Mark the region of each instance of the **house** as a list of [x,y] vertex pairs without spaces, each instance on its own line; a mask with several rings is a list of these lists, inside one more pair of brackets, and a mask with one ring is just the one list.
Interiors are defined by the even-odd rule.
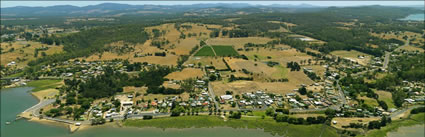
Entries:
[[206,82],[202,80],[198,80],[195,82],[199,85],[204,85],[205,83]]
[[226,100],[228,100],[232,99],[232,95],[223,95],[222,94],[221,99]]
[[123,101],[120,103],[124,106],[129,106],[133,105],[133,101]]
[[407,99],[403,99],[409,103],[412,103],[416,101],[414,100],[409,98]]

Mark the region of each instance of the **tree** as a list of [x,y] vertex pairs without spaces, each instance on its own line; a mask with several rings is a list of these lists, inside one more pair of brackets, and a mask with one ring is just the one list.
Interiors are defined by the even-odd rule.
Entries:
[[379,100],[378,102],[381,107],[385,110],[388,110],[388,107],[385,101]]
[[300,88],[299,88],[298,92],[302,95],[306,95],[307,93],[307,89],[303,86]]
[[241,117],[241,112],[239,111],[235,112],[234,112],[228,117],[231,118],[236,119],[240,119]]
[[325,114],[329,117],[333,117],[336,113],[336,111],[332,109],[329,108],[325,110]]
[[184,108],[180,106],[179,106],[175,107],[175,108],[171,110],[171,116],[176,117],[177,116],[181,116],[179,115],[183,112],[184,114]]
[[181,88],[185,91],[191,93],[194,91],[194,86],[196,81],[194,80],[196,79],[191,78],[183,80],[183,82],[181,84]]
[[397,107],[401,107],[403,103],[405,98],[406,98],[407,95],[404,91],[400,90],[396,90],[396,91],[392,93],[392,98],[394,102],[394,103]]
[[210,74],[209,79],[211,81],[215,81],[217,78],[218,77],[214,74]]
[[65,108],[66,114],[70,115],[68,114],[72,114],[73,110],[71,107],[67,107]]
[[270,107],[271,108],[267,108],[265,114],[268,116],[273,116],[275,112],[275,110],[274,109]]

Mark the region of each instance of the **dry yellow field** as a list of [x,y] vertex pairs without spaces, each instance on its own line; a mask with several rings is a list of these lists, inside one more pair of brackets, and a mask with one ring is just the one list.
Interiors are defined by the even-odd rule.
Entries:
[[179,72],[173,72],[169,74],[166,76],[164,77],[171,80],[183,80],[191,78],[200,78],[202,77],[204,73],[201,69],[191,68],[186,68],[181,71]]
[[381,119],[377,117],[369,118],[349,118],[335,117],[337,118],[333,118],[332,121],[336,121],[338,123],[334,124],[331,125],[337,128],[340,128],[341,130],[342,126],[346,126],[350,124],[348,123],[359,123],[366,124],[371,121],[379,120]]
[[413,43],[417,43],[421,44],[422,43],[423,45],[424,39],[422,38],[422,34],[421,34],[407,31],[405,32],[400,32],[399,35],[397,35],[393,32],[389,33],[369,33],[373,36],[379,37],[385,39],[390,39],[392,38],[400,40],[406,42],[406,40],[402,38],[405,36],[407,36],[411,39],[415,38],[415,40],[409,42]]
[[50,98],[54,98],[55,96],[55,95],[59,94],[59,90],[55,89],[48,89],[39,91],[35,92],[32,92],[33,95],[37,97],[37,99],[42,100],[48,99]]
[[[111,52],[105,52],[101,54],[94,54],[88,57],[84,58],[78,58],[80,59],[84,59],[87,61],[97,61],[99,60],[104,61],[116,59],[123,59],[123,60],[127,59],[131,62],[146,62],[152,64],[168,65],[172,65],[176,66],[177,65],[177,61],[179,57],[176,55],[171,54],[169,50],[165,53],[167,53],[165,57],[159,56],[153,56],[135,57],[133,56],[137,54],[142,55],[149,54],[153,54],[156,52],[166,52],[165,51],[153,46],[150,46],[151,40],[149,40],[142,44],[131,45],[129,46],[134,46],[134,51],[122,54],[115,53]],[[116,42],[116,43],[108,44],[111,45],[115,45],[113,46],[121,45],[124,43]]]
[[315,117],[322,116],[326,117],[326,115],[324,114],[295,114],[293,115],[289,115],[292,117],[300,118]]
[[209,57],[205,56],[207,57],[193,57],[189,58],[189,60],[185,62],[184,66],[185,65],[191,64],[198,65],[196,64],[201,63],[201,65],[208,65],[213,66],[217,69],[224,69],[228,68],[226,66],[222,60],[222,58],[214,57]]
[[280,29],[272,30],[268,30],[271,32],[291,32],[289,30],[283,27],[278,28]]
[[289,27],[293,27],[298,25],[291,23],[287,22],[275,21],[267,21],[270,23],[283,24],[287,25]]
[[[248,51],[250,52],[243,51],[239,51],[240,53],[245,55],[250,59],[254,59],[254,55],[258,56],[257,60],[266,61],[273,61],[282,62],[285,66],[287,61],[288,62],[289,62],[293,61],[298,62],[302,60],[306,60],[311,59],[313,58],[311,56],[304,53],[298,52],[296,49],[292,48],[291,48],[287,50],[273,50],[261,48],[257,51],[258,50]],[[267,55],[271,57],[271,59],[267,59]]]
[[[334,51],[329,54],[337,56],[344,58],[350,59],[357,62],[362,65],[367,65],[367,62],[368,64],[371,58],[371,55],[367,54],[354,50],[349,51],[341,50],[337,50],[339,51]],[[358,58],[358,56],[364,56],[364,58],[362,59]]]
[[424,49],[412,46],[408,45],[410,46],[402,46],[397,49],[398,50],[414,51],[424,52]]
[[215,38],[209,39],[205,42],[209,45],[232,45],[236,48],[234,49],[242,48],[247,43],[264,44],[265,44],[270,41],[272,41],[273,40],[269,38],[259,37],[248,37],[246,38]]
[[170,48],[169,51],[177,53],[175,54],[178,55],[189,55],[190,51],[197,45],[199,45],[200,42],[201,41],[194,37],[190,37],[192,38],[188,38],[181,40],[180,39],[180,43],[176,43],[173,48],[169,47]]
[[[36,47],[37,48],[46,47],[50,48],[48,50],[44,51],[39,51],[38,54],[37,58],[38,58],[42,57],[41,53],[44,52],[48,55],[51,55],[55,53],[59,53],[63,51],[63,46],[59,46],[42,44],[38,42],[28,41],[16,41],[18,42],[8,43],[0,43],[1,45],[2,50],[1,59],[1,65],[4,65],[11,62],[11,61],[15,61],[19,67],[23,67],[24,66],[30,61],[36,59],[36,57],[34,57]],[[15,50],[11,52],[8,51],[13,48]],[[28,44],[32,45],[28,47],[25,46]]]
[[289,82],[268,82],[246,81],[241,81],[227,82],[219,81],[215,82],[211,82],[215,93],[217,94],[215,95],[224,95],[227,90],[233,91],[235,94],[239,94],[251,92],[254,92],[258,90],[261,90],[272,93],[285,94],[294,92],[293,90],[299,88],[301,84],[304,84],[309,85],[315,83],[307,77],[303,72],[299,71],[297,72],[288,72],[288,76]]
[[364,100],[364,104],[366,104],[372,107],[378,107],[379,105],[377,101],[375,99],[364,96],[358,96],[357,99],[362,100]]
[[231,68],[237,72],[235,76],[239,76],[243,77],[250,76],[242,72],[243,69],[253,73],[252,77],[253,77],[255,81],[265,81],[268,79],[275,79],[286,78],[286,75],[288,70],[282,66],[281,65],[273,67],[269,67],[265,62],[256,62],[252,60],[247,60],[232,58],[226,58],[226,62],[228,63]]
[[174,27],[174,24],[170,24],[172,23],[168,24],[163,24],[158,26],[148,27],[146,29],[147,32],[152,32],[153,29],[157,29],[161,31],[165,31],[167,33],[160,38],[165,38],[170,41],[170,43],[178,42],[176,41],[178,40],[180,36],[180,32]]
[[380,90],[375,91],[376,95],[377,93],[379,97],[378,99],[382,101],[386,102],[386,103],[389,109],[390,108],[396,108],[392,99],[392,95],[391,92],[384,91]]

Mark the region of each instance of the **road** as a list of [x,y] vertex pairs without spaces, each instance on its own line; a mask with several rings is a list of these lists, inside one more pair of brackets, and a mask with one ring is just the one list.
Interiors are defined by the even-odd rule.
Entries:
[[39,115],[40,109],[55,102],[56,99],[45,99],[47,100],[43,100],[39,102],[39,103],[24,111],[24,113],[26,112],[30,112],[33,116],[38,117]]
[[212,87],[210,83],[208,83],[208,90],[211,96],[211,97],[214,102],[216,108],[219,109],[219,105],[217,101],[215,99],[215,95]]
[[342,101],[342,104],[339,105],[340,107],[345,104],[346,104],[347,100],[346,102],[346,98],[345,95],[341,88],[339,84],[339,80],[336,80],[336,83],[340,97]]
[[390,58],[391,52],[387,52],[386,50],[385,55],[383,67],[384,71],[385,70],[387,69]]
[[406,112],[407,111],[409,111],[415,108],[423,107],[423,105],[416,105],[418,106],[407,107],[409,108],[404,108],[395,112],[394,112],[389,116],[392,118],[394,118]]
[[[383,67],[384,70],[387,70],[388,65],[390,60],[390,56],[392,52],[387,52],[386,50],[385,55]],[[407,40],[403,46],[401,46],[394,50],[394,51],[398,50],[402,47],[404,46],[408,46],[410,43],[410,39],[407,39]]]

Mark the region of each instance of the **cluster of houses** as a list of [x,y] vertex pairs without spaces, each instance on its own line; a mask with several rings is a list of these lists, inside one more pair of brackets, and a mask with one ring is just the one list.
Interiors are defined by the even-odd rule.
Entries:
[[122,62],[102,62],[96,61],[90,62],[70,61],[65,61],[61,63],[55,63],[48,65],[42,66],[42,71],[46,72],[44,76],[63,77],[73,77],[85,79],[93,76],[100,75],[104,73],[104,68],[108,66],[114,68],[116,68],[121,72],[125,71],[125,66],[122,65]]
[[[243,93],[242,95],[242,99],[240,100],[238,105],[243,108],[247,106],[251,106],[252,105],[260,107],[269,106],[275,103],[275,101],[278,102],[282,102],[282,95],[276,95],[264,92],[265,91],[255,91],[257,92],[247,93]],[[273,97],[273,98],[270,96],[271,94]],[[284,103],[280,104],[283,105],[283,104]]]

